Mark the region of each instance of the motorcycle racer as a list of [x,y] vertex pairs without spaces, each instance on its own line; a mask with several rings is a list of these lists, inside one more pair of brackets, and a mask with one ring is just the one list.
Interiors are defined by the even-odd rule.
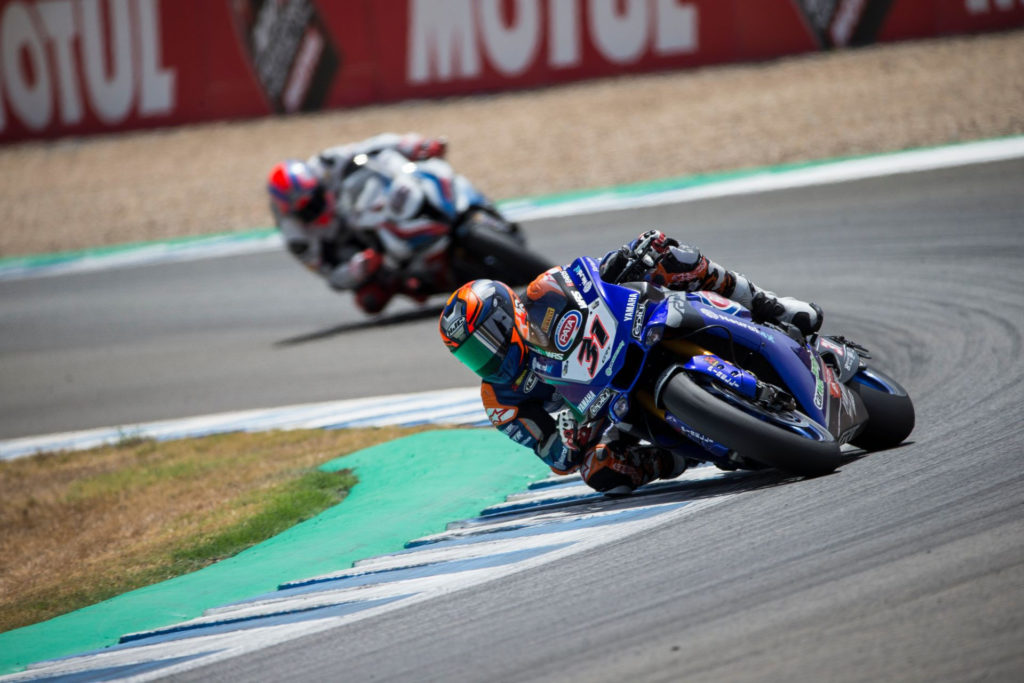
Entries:
[[[415,218],[416,208],[403,191],[400,204],[389,193],[388,171],[403,163],[445,156],[447,141],[411,133],[403,135],[384,133],[361,141],[328,148],[304,161],[289,160],[276,164],[268,174],[267,189],[275,222],[283,236],[288,250],[307,268],[324,278],[333,290],[353,290],[357,305],[368,313],[379,313],[397,292],[422,299],[420,281],[396,270],[387,263],[379,244],[369,237],[369,229],[388,221],[398,223]],[[383,162],[372,166],[366,162],[379,159]]]
[[[474,280],[453,292],[440,316],[439,327],[442,340],[456,358],[482,378],[481,394],[485,410],[492,424],[512,440],[533,450],[557,475],[578,472],[591,488],[609,494],[625,494],[653,480],[679,477],[689,461],[685,453],[668,451],[645,443],[603,420],[580,424],[562,402],[555,387],[544,383],[531,369],[534,359],[543,362],[541,338],[566,305],[569,294],[558,277],[555,267],[530,282],[522,299],[505,284],[491,280]],[[748,307],[755,321],[790,325],[806,336],[820,329],[823,313],[817,305],[790,298],[780,298],[703,256],[700,251],[653,230],[607,255],[601,261],[601,278],[608,281],[645,280],[663,288],[681,291],[711,290]],[[693,444],[693,457],[699,459],[700,448]]]

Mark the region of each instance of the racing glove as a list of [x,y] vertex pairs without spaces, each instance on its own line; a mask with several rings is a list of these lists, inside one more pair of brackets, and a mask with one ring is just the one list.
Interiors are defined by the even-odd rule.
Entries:
[[409,159],[415,161],[420,161],[431,158],[442,157],[446,154],[447,146],[447,140],[444,138],[426,138],[418,136],[408,136],[401,141],[397,149]]
[[782,322],[788,323],[796,327],[804,336],[808,336],[820,330],[823,320],[823,311],[818,305],[801,301],[791,297],[782,297],[778,302],[784,307],[785,311],[781,317]]
[[659,230],[650,230],[641,234],[634,242],[627,246],[635,260],[642,264],[647,271],[652,270],[657,264],[669,251],[672,246],[678,246],[678,241],[669,238]]
[[656,229],[652,229],[641,234],[637,240],[633,251],[641,250],[644,253],[650,253],[657,261],[657,258],[665,255],[672,246],[678,246],[678,241],[672,238],[667,237],[664,233]]
[[668,237],[659,230],[650,230],[643,233],[634,241],[607,255],[601,265],[601,277],[606,281],[615,283],[641,280],[653,270],[661,259],[669,252],[671,247],[679,245],[678,241]]
[[580,452],[586,449],[598,431],[596,423],[579,424],[576,420],[574,415],[570,409],[564,409],[557,414],[556,419],[557,430],[563,445],[571,451]]

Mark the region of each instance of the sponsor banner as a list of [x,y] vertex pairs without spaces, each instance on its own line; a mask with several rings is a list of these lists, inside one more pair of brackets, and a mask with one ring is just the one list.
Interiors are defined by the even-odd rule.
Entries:
[[275,112],[288,113],[318,109],[322,106],[326,92],[339,70],[340,62],[334,42],[312,0],[293,0],[283,3],[276,0],[238,0],[232,2],[233,20],[238,39],[266,99]]
[[231,27],[228,6],[221,2],[189,0],[0,0],[0,141],[106,132],[142,127],[172,125],[191,121],[259,115],[270,111],[255,84],[235,38],[227,31]]
[[38,3],[8,2],[0,13],[0,65],[3,76],[4,114],[2,124],[5,133],[20,127],[29,131],[44,131],[56,123],[71,126],[82,123],[88,116],[115,126],[133,115],[158,115],[173,108],[174,76],[158,63],[153,52],[135,54],[134,46],[145,44],[155,48],[161,37],[152,2],[135,3],[135,12],[125,3],[103,9],[98,3]]
[[819,47],[825,49],[837,47],[860,46],[876,42],[878,33],[894,0],[794,0]]
[[388,101],[536,87],[594,77],[775,57],[794,53],[945,34],[997,30],[1024,26],[1024,0],[349,0],[341,4],[315,0],[0,0],[0,142],[83,134],[358,105]]
[[1024,26],[1024,0],[895,0],[878,35],[879,42],[884,42],[953,34],[963,34],[1019,28]]
[[394,26],[405,27],[404,48],[380,55],[381,83],[384,97],[445,95],[506,88],[510,85],[531,86],[634,71],[690,66],[734,59],[734,41],[714,39],[714,31],[730,30],[732,2],[678,2],[674,0],[592,0],[575,2],[527,0],[385,0],[375,3],[379,41],[386,41]]

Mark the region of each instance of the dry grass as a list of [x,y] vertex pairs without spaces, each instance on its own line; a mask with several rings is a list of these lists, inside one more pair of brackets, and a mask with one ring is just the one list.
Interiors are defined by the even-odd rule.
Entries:
[[1009,33],[894,44],[766,62],[600,80],[527,92],[371,107],[292,117],[275,117],[84,140],[23,144],[0,149],[0,212],[5,220],[0,232],[0,256],[66,250],[117,243],[251,228],[271,224],[263,188],[269,166],[286,157],[304,157],[327,145],[356,140],[386,130],[448,136],[453,164],[497,199],[588,188],[714,171],[869,153],[1024,133],[1024,30]]
[[[236,530],[273,507],[275,498],[294,493],[295,486],[306,487],[310,471],[329,459],[428,428],[420,427],[329,431],[317,430],[225,435],[169,442],[137,441],[85,451],[48,454],[0,463],[0,632],[42,620],[160,580],[200,568],[220,558],[225,551],[211,542],[229,530]],[[329,484],[336,494],[302,513],[307,518],[340,499],[352,482],[349,474]],[[195,548],[203,548],[208,556],[197,558],[192,556]],[[287,526],[301,520],[285,520]]]

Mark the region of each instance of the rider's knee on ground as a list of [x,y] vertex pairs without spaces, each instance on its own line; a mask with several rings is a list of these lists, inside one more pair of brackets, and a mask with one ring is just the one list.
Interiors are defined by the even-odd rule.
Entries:
[[581,476],[587,485],[599,492],[606,492],[614,489],[619,490],[626,486],[631,490],[646,483],[651,479],[642,469],[635,466],[612,446],[602,443],[595,446],[587,452],[580,470]]

